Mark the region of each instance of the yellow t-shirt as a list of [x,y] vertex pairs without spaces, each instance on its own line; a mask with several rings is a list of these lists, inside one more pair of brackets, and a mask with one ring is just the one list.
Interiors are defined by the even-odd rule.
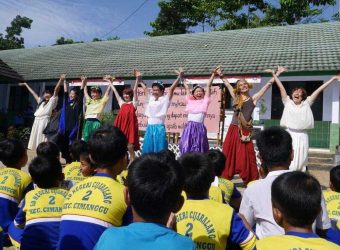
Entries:
[[218,177],[218,187],[223,191],[224,197],[224,201],[227,203],[229,203],[234,190],[234,183],[231,181],[221,177]]
[[261,239],[256,242],[256,250],[301,250],[337,250],[340,248],[337,245],[324,239],[320,238],[316,235],[311,237],[302,237],[291,235],[282,235],[278,236],[274,236],[266,237]]
[[14,202],[19,203],[23,198],[26,187],[31,183],[31,179],[29,175],[25,172],[24,171],[12,168],[7,167],[5,168],[0,169],[0,197],[10,200]]
[[87,178],[88,177],[83,176],[80,169],[80,162],[73,162],[71,163],[66,165],[63,170],[65,176],[65,180],[73,181],[73,182],[77,183]]
[[255,236],[245,228],[241,219],[237,216],[229,205],[206,199],[204,200],[185,200],[184,204],[180,211],[176,214],[177,232],[185,236],[189,237],[195,242],[197,250],[204,249],[225,250],[227,246],[228,237],[232,237],[235,243],[239,244],[242,249],[252,249],[255,245]]
[[[124,186],[105,174],[96,174],[96,175],[88,178],[77,184],[70,189],[64,204],[62,213],[63,217],[69,215],[74,215],[83,216],[83,222],[91,222],[94,219],[107,223],[113,226],[119,226],[122,224],[122,220],[127,208],[124,198]],[[88,217],[88,221],[85,218]]]
[[30,224],[30,221],[36,219],[57,218],[61,218],[62,206],[67,195],[68,191],[64,189],[60,188],[54,188],[46,189],[36,188],[26,194],[25,199],[25,205],[23,210],[26,214],[26,225]]
[[126,184],[126,180],[128,172],[127,170],[123,170],[116,178],[119,183],[125,186]]
[[324,191],[323,193],[326,203],[327,210],[329,218],[335,223],[340,230],[340,193],[333,191]]
[[86,109],[85,116],[90,115],[97,115],[102,113],[105,106],[109,99],[109,96],[105,96],[101,98],[96,100],[90,98],[86,103]]
[[[221,190],[220,189],[220,188],[213,186],[211,186],[209,190],[209,200],[211,200],[221,203],[223,203],[223,194]],[[186,198],[187,200],[187,196],[185,192],[185,191],[181,191],[183,192],[181,193],[185,200]]]

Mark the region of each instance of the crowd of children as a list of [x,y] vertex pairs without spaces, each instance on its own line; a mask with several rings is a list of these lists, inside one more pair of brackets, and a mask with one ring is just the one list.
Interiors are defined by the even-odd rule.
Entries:
[[258,134],[257,143],[262,163],[261,179],[249,184],[242,197],[232,182],[221,177],[226,161],[224,154],[216,150],[211,150],[205,153],[196,152],[183,154],[178,161],[172,152],[167,150],[143,155],[128,165],[128,141],[124,133],[115,126],[103,126],[90,133],[87,141],[74,141],[70,148],[70,158],[74,161],[62,168],[59,158],[60,152],[58,146],[51,142],[42,142],[37,149],[37,157],[30,162],[28,168],[29,174],[21,170],[26,164],[28,160],[26,149],[20,141],[7,139],[0,142],[0,160],[6,167],[0,169],[0,244],[23,249],[98,249],[209,249],[213,250],[236,249],[340,249],[340,233],[339,229],[340,213],[339,207],[340,197],[340,166],[334,167],[330,173],[330,190],[322,194],[320,184],[314,177],[306,173],[290,171],[289,166],[293,158],[292,139],[287,131],[279,127],[268,128]]

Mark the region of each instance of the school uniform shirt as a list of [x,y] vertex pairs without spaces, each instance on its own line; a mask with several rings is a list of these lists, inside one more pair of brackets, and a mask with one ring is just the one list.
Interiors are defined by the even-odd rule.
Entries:
[[[223,194],[222,190],[215,186],[211,186],[209,189],[209,199],[220,203],[223,203]],[[187,196],[185,192],[186,191],[182,191],[181,195],[183,196],[186,201],[187,197]]]
[[18,206],[21,201],[24,197],[27,192],[33,189],[33,185],[31,179],[29,175],[23,171],[13,168],[8,167],[0,169],[0,226],[3,228],[4,232],[7,232],[9,226],[13,221],[18,211]]
[[71,163],[66,165],[64,169],[63,168],[63,172],[65,176],[65,180],[73,181],[75,183],[81,182],[83,180],[87,178],[88,177],[83,176],[83,175],[81,172],[80,166],[80,162],[73,162]]
[[43,189],[39,188],[33,190],[27,193],[22,203],[19,211],[13,223],[18,227],[24,227],[21,239],[21,249],[42,249],[46,250],[51,249],[51,250],[56,248],[59,237],[59,227],[63,204],[68,192],[67,190],[58,187],[58,188]]
[[266,237],[256,242],[256,250],[273,250],[271,249],[280,250],[291,250],[295,249],[312,250],[338,250],[340,247],[333,243],[321,238],[317,235],[313,233],[288,232],[287,232],[286,235]]
[[177,232],[192,239],[196,245],[196,249],[205,249],[224,250],[226,249],[228,240],[238,245],[243,249],[253,249],[256,240],[255,235],[246,228],[240,218],[229,205],[216,202],[208,199],[202,200],[186,200],[181,210],[176,214]]
[[192,240],[179,234],[163,225],[154,223],[142,222],[136,222],[124,227],[113,227],[106,230],[100,238],[94,249],[97,250],[107,250],[111,249],[122,250],[136,250],[134,249],[143,250],[155,249],[170,250],[195,250],[195,245]]
[[63,206],[60,228],[60,236],[57,250],[58,249],[66,250],[69,249],[73,250],[88,249],[92,249],[106,228],[114,226],[121,226],[127,207],[124,200],[124,193],[123,195],[124,186],[120,184],[108,175],[103,173],[99,173],[94,176],[88,178],[72,187],[70,190]]
[[340,193],[333,191],[324,191],[323,193],[326,203],[326,204],[328,215],[331,220],[333,228],[338,227],[336,228],[340,229]]
[[[212,187],[217,187],[221,190],[223,195],[223,199],[225,203],[230,203],[231,198],[232,199],[241,198],[241,194],[240,193],[236,188],[234,184],[234,183],[229,180],[222,177],[217,177],[216,175],[214,182],[212,183]],[[209,197],[210,195],[211,187],[209,191]]]
[[[280,235],[284,235],[284,229],[278,225],[275,221],[273,217],[272,211],[271,192],[271,186],[274,180],[281,174],[289,172],[291,170],[280,170],[269,172],[266,178],[258,180],[251,185],[247,187],[244,192],[239,211],[245,218],[252,228],[256,223],[256,234],[259,239],[270,236]],[[328,217],[327,212],[325,205],[324,199],[322,197],[321,207],[322,205],[322,210],[316,220],[316,227],[320,229],[328,229],[332,226]]]

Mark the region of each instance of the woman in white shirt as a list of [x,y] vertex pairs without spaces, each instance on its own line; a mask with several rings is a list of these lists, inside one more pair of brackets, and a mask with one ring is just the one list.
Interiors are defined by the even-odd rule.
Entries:
[[[309,146],[307,130],[314,128],[314,120],[311,106],[322,91],[327,87],[335,80],[339,80],[340,76],[338,75],[333,77],[324,83],[309,96],[308,97],[305,88],[300,87],[293,89],[291,96],[288,96],[286,91],[282,83],[272,70],[267,70],[272,74],[279,89],[284,107],[280,125],[286,128],[292,137],[294,156],[290,166],[290,170],[306,171],[306,167],[308,162],[308,152]],[[287,70],[280,66],[278,67],[286,71]]]

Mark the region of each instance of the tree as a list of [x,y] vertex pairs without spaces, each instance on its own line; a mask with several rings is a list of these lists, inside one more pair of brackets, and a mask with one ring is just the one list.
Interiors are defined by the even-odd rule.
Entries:
[[53,45],[61,45],[70,44],[79,43],[83,43],[83,41],[75,41],[72,39],[66,39],[66,38],[62,36],[63,37],[61,37],[57,39],[55,44]]
[[159,1],[160,11],[155,21],[150,23],[153,30],[150,32],[145,32],[146,35],[153,36],[177,34],[189,33],[193,27],[201,26],[203,32],[207,26],[214,30],[223,30],[249,28],[265,26],[270,26],[290,24],[295,24],[305,22],[312,22],[316,17],[322,13],[321,7],[328,5],[335,5],[335,0],[280,0],[274,5],[273,1],[259,0],[240,0],[236,1],[224,0],[172,0],[168,1]]
[[23,28],[30,29],[32,24],[33,20],[27,17],[18,15],[11,21],[10,27],[9,25],[6,29],[6,33],[8,33],[4,36],[1,32],[0,35],[0,50],[15,49],[20,48],[24,48],[24,39],[21,35]]

